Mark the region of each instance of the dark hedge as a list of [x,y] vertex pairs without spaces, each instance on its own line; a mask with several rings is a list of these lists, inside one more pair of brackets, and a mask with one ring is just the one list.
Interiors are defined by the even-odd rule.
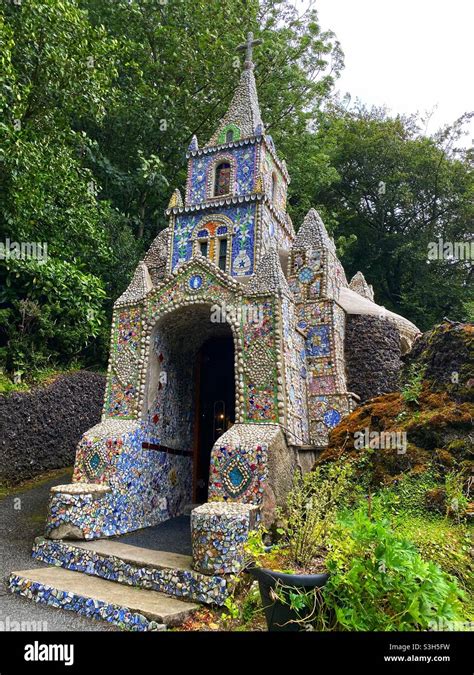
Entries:
[[76,445],[85,431],[100,421],[105,385],[105,375],[86,371],[80,371],[59,376],[53,383],[45,387],[39,387],[29,392],[14,393],[0,397],[0,482],[4,484],[14,484],[33,477],[45,471],[70,466],[74,463]]

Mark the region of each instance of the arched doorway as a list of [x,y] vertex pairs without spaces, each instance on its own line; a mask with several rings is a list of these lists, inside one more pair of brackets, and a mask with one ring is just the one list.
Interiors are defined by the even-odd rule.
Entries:
[[214,441],[235,422],[235,388],[234,337],[222,311],[222,321],[211,305],[192,304],[166,313],[158,319],[151,334],[149,351],[148,372],[144,398],[143,418],[147,445],[159,451],[181,456],[189,463],[189,475],[185,480],[181,472],[175,486],[176,498],[181,503],[200,503],[207,500],[210,456]]

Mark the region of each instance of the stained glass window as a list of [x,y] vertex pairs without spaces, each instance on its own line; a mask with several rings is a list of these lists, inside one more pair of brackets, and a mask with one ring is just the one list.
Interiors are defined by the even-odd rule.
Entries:
[[219,252],[218,265],[220,269],[224,271],[226,270],[227,254],[227,239],[220,239],[219,242]]

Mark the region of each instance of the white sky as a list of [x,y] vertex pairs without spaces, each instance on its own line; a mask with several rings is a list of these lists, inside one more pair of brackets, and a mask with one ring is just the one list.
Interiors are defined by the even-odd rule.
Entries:
[[[345,67],[335,87],[341,94],[350,93],[353,101],[358,98],[368,105],[387,105],[393,113],[428,112],[437,106],[426,131],[432,133],[443,124],[452,122],[463,113],[474,110],[474,67],[473,59],[474,1],[464,0],[315,0],[322,30],[333,29],[345,55]],[[301,14],[311,0],[292,0]],[[474,137],[474,122],[463,144],[470,145]]]

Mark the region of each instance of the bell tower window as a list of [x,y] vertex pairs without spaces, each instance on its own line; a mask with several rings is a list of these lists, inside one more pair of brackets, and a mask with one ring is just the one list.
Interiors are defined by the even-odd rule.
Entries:
[[202,256],[207,257],[208,253],[208,241],[200,241],[199,244],[199,249]]
[[222,162],[216,166],[215,172],[214,195],[215,196],[225,195],[230,193],[231,171],[231,167],[229,162]]

